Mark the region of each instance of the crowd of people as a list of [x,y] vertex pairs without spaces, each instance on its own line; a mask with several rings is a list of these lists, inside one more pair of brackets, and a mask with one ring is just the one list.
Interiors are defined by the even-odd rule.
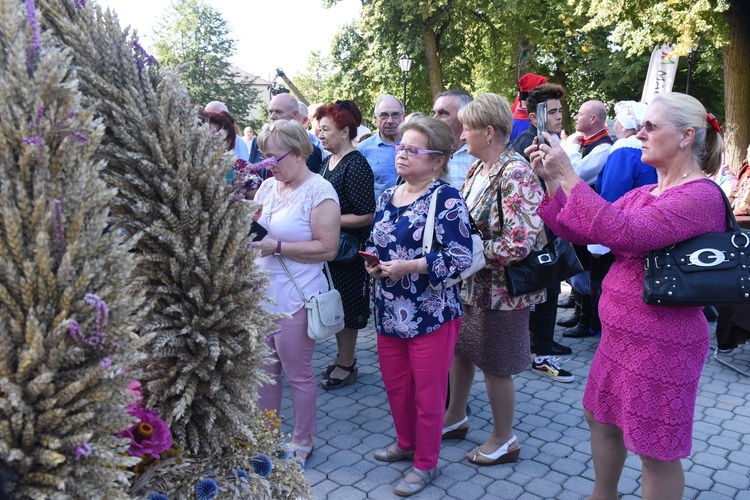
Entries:
[[[268,340],[274,359],[266,368],[273,383],[260,387],[260,408],[280,411],[282,371],[290,388],[294,419],[292,438],[296,457],[303,465],[315,450],[317,381],[311,365],[315,341],[308,338],[305,298],[328,290],[330,281],[343,297],[344,327],[336,336],[337,353],[322,372],[319,386],[328,391],[357,383],[357,332],[368,324],[372,307],[381,373],[396,432],[396,442],[374,453],[375,460],[414,462],[393,490],[400,496],[414,495],[437,477],[441,440],[466,438],[470,427],[468,399],[477,366],[483,372],[494,425],[489,438],[465,456],[470,463],[487,466],[517,462],[522,444],[513,431],[515,396],[513,376],[527,369],[561,384],[575,380],[560,359],[573,351],[553,339],[558,307],[575,307],[563,337],[600,337],[583,398],[584,415],[590,428],[595,481],[591,499],[614,499],[628,450],[642,458],[643,498],[681,499],[685,481],[680,459],[690,455],[693,418],[699,377],[708,353],[709,327],[702,308],[651,306],[641,301],[645,253],[704,233],[724,230],[725,204],[712,179],[732,197],[736,216],[750,215],[750,184],[747,160],[738,179],[723,165],[721,127],[696,99],[679,93],[661,93],[648,105],[627,100],[614,105],[614,124],[608,128],[605,103],[595,100],[583,102],[574,117],[576,131],[568,135],[562,130],[565,89],[539,75],[523,75],[515,105],[493,92],[473,97],[459,89],[437,94],[430,117],[418,112],[407,117],[402,102],[390,94],[378,98],[374,110],[375,133],[363,127],[361,109],[349,99],[306,108],[288,94],[275,95],[269,106],[269,123],[257,133],[248,126],[243,135],[221,103],[210,103],[202,114],[214,131],[226,133],[226,147],[237,159],[226,176],[239,193],[260,205],[255,220],[268,234],[250,245],[258,252],[257,265],[269,273],[268,311],[282,315]],[[504,271],[555,236],[572,243],[585,271],[571,279],[572,299],[559,301],[561,283],[531,293],[511,295]],[[472,232],[481,234],[485,267],[462,281],[453,279],[472,265]],[[372,256],[366,260],[343,255],[348,244]],[[434,228],[432,247],[422,246],[427,225]],[[729,307],[724,318],[744,315]]]

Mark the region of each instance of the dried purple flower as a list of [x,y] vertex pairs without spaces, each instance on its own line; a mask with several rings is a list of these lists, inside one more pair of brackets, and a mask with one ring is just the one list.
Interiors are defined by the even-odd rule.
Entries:
[[99,364],[103,367],[105,368],[109,368],[112,364],[112,362],[110,358],[108,357],[106,357],[102,359]]
[[72,135],[79,143],[84,144],[88,143],[90,138],[86,135],[82,133],[77,131],[72,131]]
[[27,22],[30,32],[30,41],[27,53],[27,67],[30,72],[33,72],[35,66],[39,55],[41,52],[41,47],[38,22],[36,15],[34,0],[25,0],[25,5],[27,18]]
[[42,143],[42,139],[41,136],[32,136],[30,137],[23,137],[22,142],[27,145],[33,144],[41,147]]
[[92,452],[91,448],[89,444],[84,442],[76,446],[74,451],[76,460],[80,460],[82,457],[87,456]]
[[108,323],[108,309],[106,303],[95,294],[85,294],[84,299],[93,307],[94,307],[97,313],[96,326],[97,331],[101,331]]
[[140,72],[145,65],[155,66],[159,66],[159,64],[155,57],[147,53],[145,49],[141,46],[137,40],[133,40],[131,43],[134,50],[134,60],[137,68]]
[[71,320],[69,328],[69,333],[71,337],[74,341],[78,341],[83,339],[83,337],[79,323],[75,320]]
[[82,9],[84,8],[86,4],[86,0],[76,0],[75,2],[77,7],[80,9]]

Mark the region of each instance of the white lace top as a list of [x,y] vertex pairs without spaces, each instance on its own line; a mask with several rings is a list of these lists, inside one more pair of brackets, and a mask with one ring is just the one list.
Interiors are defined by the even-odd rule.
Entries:
[[[319,175],[314,175],[294,191],[281,196],[278,192],[276,179],[270,178],[262,183],[254,199],[263,205],[263,212],[258,222],[268,230],[269,236],[282,242],[282,255],[284,242],[295,242],[312,241],[311,214],[314,208],[326,199],[332,199],[338,204],[338,197],[332,185]],[[269,273],[269,285],[266,292],[272,303],[264,304],[271,313],[293,314],[305,305],[302,298],[275,255],[255,259],[258,266]],[[308,298],[328,289],[327,281],[322,271],[324,263],[302,263],[284,256],[284,261],[295,280]]]

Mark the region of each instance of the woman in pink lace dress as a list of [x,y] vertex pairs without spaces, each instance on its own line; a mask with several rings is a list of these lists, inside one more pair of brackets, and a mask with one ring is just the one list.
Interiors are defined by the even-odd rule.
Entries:
[[705,178],[719,170],[721,158],[720,127],[697,100],[684,94],[664,93],[657,95],[645,113],[643,129],[637,134],[643,145],[643,161],[654,166],[658,173],[658,183],[634,189],[612,204],[603,200],[575,174],[562,148],[549,136],[551,145],[530,146],[526,151],[536,172],[546,181],[548,191],[539,209],[540,216],[560,237],[578,244],[599,243],[611,248],[616,260],[603,283],[600,311],[603,329],[601,342],[593,360],[583,402],[585,416],[591,430],[591,444],[595,473],[595,485],[591,499],[618,499],[617,487],[628,449],[642,459],[642,490],[644,499],[681,499],[684,489],[684,475],[680,459],[688,456],[691,450],[693,417],[700,374],[708,354],[709,329],[701,307],[670,307],[646,305],[641,299],[646,252],[705,233],[724,231],[725,209],[719,188]]

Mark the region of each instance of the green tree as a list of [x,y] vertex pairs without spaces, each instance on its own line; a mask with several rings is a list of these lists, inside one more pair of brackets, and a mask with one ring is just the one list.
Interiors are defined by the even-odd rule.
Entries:
[[[608,28],[612,30],[612,41],[631,54],[640,54],[651,51],[653,47],[665,43],[674,43],[677,55],[687,55],[699,36],[703,47],[708,47],[708,53],[718,57],[718,51],[723,51],[723,64],[716,60],[703,60],[698,70],[717,70],[723,65],[723,86],[726,109],[725,133],[727,160],[734,170],[738,169],[750,139],[750,123],[747,118],[750,114],[750,29],[750,3],[745,0],[588,0],[579,2],[578,10],[587,12],[591,20],[584,29]],[[711,105],[711,99],[702,99],[705,105]]]
[[159,62],[167,68],[180,68],[182,79],[189,89],[193,103],[204,105],[213,100],[225,102],[230,112],[239,123],[248,120],[249,108],[258,101],[258,92],[253,89],[249,80],[231,69],[228,59],[235,54],[235,42],[230,36],[230,29],[227,22],[218,11],[203,0],[175,0],[164,15],[154,33],[156,40],[155,46]]

